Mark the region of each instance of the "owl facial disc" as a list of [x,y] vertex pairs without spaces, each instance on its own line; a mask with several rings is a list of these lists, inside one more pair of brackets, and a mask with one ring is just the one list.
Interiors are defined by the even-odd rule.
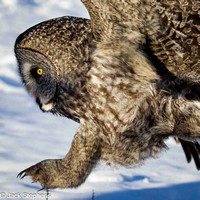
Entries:
[[[19,64],[21,76],[23,77],[24,86],[25,85],[28,91],[31,95],[35,97],[37,103],[42,111],[46,112],[51,111],[54,107],[55,103],[55,99],[54,99],[56,92],[56,80],[52,77],[55,77],[55,72],[51,69],[55,69],[51,66],[51,63],[48,63],[48,59],[45,63],[45,58],[39,54],[39,53],[27,50],[21,49],[20,50],[16,49],[24,56],[19,58],[23,61]],[[32,58],[34,59],[30,59],[30,57]]]

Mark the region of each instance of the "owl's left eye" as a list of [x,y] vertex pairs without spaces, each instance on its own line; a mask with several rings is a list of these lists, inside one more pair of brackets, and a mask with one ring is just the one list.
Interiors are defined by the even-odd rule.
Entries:
[[31,74],[34,78],[38,78],[42,76],[43,74],[43,69],[38,67],[35,67],[31,69]]

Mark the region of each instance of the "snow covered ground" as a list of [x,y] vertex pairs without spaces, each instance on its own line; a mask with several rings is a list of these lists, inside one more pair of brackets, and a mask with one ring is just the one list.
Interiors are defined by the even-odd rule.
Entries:
[[[74,134],[78,128],[78,124],[70,120],[42,113],[32,99],[23,88],[18,74],[16,62],[13,52],[13,48],[16,37],[26,29],[35,24],[51,18],[66,15],[80,16],[89,18],[87,12],[79,0],[0,0],[0,105],[0,199],[6,199],[7,196],[13,199],[45,199],[45,191],[37,192],[40,188],[40,185],[36,183],[32,184],[30,178],[26,178],[22,180],[17,179],[16,176],[20,171],[42,160],[49,158],[62,158],[67,152],[69,148]],[[91,174],[83,185],[77,189],[51,190],[49,199],[92,199],[92,194],[94,190],[95,200],[121,199],[148,200],[152,199],[159,200],[200,200],[200,172],[197,171],[193,163],[187,164],[182,150],[180,145],[176,145],[172,139],[168,141],[170,150],[162,153],[161,157],[156,160],[151,159],[145,162],[143,166],[137,169],[128,169],[122,168],[114,169],[101,163]]]

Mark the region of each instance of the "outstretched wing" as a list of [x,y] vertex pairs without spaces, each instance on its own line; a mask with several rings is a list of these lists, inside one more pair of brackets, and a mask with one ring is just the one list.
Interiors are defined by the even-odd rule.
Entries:
[[[94,35],[95,35],[96,39],[100,39],[100,38],[102,34],[103,30],[109,29],[108,17],[108,15],[106,15],[107,9],[106,4],[104,5],[105,4],[101,1],[89,0],[81,0],[86,7],[89,13],[91,19],[91,23]],[[112,27],[110,24],[110,28],[112,29]]]
[[176,76],[186,78],[195,82],[199,82],[200,76],[200,61],[199,57],[200,53],[200,4],[199,0],[172,0],[168,1],[152,0],[145,1],[139,0],[126,0],[122,1],[116,0],[82,0],[89,12],[91,19],[94,33],[99,40],[103,40],[104,39],[108,41],[113,38],[120,40],[125,38],[130,43],[126,45],[134,44],[136,49],[138,43],[146,43],[146,37],[150,38],[151,42],[150,43],[151,49],[157,57],[168,69],[172,73]]
[[81,0],[86,7],[90,15],[92,24],[93,31],[97,38],[101,40],[109,40],[113,38],[117,38],[128,37],[130,41],[134,42],[133,39],[138,40],[145,36],[140,33],[144,23],[142,21],[144,18],[145,12],[142,12],[141,8],[144,2],[140,0],[127,0],[123,1],[115,0]]
[[151,41],[151,48],[159,60],[168,68],[170,72],[179,77],[182,77],[195,82],[200,82],[200,61],[199,57],[200,53],[200,0],[184,0],[186,1],[178,0],[162,0],[164,1],[156,0],[152,0],[159,14],[160,18],[161,28],[157,35],[156,39]]
[[137,0],[126,0],[122,1],[118,0],[81,0],[86,7],[90,15],[91,19],[93,33],[97,41],[97,48],[98,50],[93,58],[94,60],[98,58],[98,64],[100,61],[103,63],[102,59],[106,57],[110,57],[106,61],[107,65],[108,65],[107,61],[110,60],[113,66],[125,67],[130,69],[136,74],[147,79],[158,79],[157,75],[153,69],[149,61],[143,53],[141,53],[141,44],[145,43],[146,39],[146,35],[145,31],[146,27],[145,25],[149,20],[149,24],[154,24],[154,26],[150,26],[151,28],[151,33],[155,29],[157,22],[150,17],[146,17],[148,14],[144,5],[146,4],[145,1]]
[[[133,51],[141,50],[140,44],[145,44],[148,37],[150,41],[150,49],[157,58],[162,64],[160,68],[165,67],[174,75],[195,82],[200,82],[200,61],[199,57],[200,53],[200,4],[199,0],[169,0],[171,1],[166,0],[162,1],[158,0],[149,0],[145,1],[139,0],[126,0],[122,1],[118,0],[82,0],[90,15],[94,34],[101,44],[111,42],[106,46],[113,46],[116,50],[116,45],[120,46],[119,43],[123,41],[125,45],[119,48],[125,49],[126,52],[132,52],[133,59],[137,59],[137,56],[133,56],[135,52]],[[137,67],[141,69],[142,65],[132,66],[133,60],[127,64],[137,71]],[[125,46],[129,46],[129,49],[125,48]],[[145,59],[140,56],[140,59]]]
[[200,170],[200,144],[197,142],[194,143],[189,141],[184,140],[180,138],[178,138],[174,139],[178,142],[180,142],[186,157],[188,163],[190,163],[193,157],[197,170]]

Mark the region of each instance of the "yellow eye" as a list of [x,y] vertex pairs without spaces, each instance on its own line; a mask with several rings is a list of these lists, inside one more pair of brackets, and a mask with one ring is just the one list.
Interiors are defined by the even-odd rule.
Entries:
[[40,68],[38,70],[37,68],[37,73],[40,77],[43,73],[43,70]]

